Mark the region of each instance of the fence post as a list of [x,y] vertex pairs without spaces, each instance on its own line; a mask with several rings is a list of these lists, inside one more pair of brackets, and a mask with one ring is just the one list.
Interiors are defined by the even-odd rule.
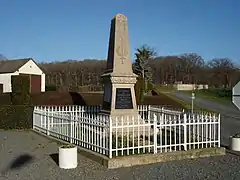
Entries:
[[187,151],[187,115],[184,113],[183,117],[184,117],[183,121],[184,119],[183,125],[184,131],[183,129],[184,137],[184,143],[183,147],[184,145],[184,150]]
[[83,118],[85,113],[84,114],[85,108],[85,106],[81,106],[80,110],[81,108],[81,114],[80,112],[81,116],[80,114],[81,118]]
[[109,158],[112,158],[112,119],[110,115],[109,118]]
[[53,115],[53,111],[54,113],[53,108],[52,106],[50,109],[51,117],[51,121],[50,119],[51,123],[51,128],[54,128],[54,124],[53,126],[54,121],[53,118],[54,120]]
[[[44,124],[44,129],[47,131],[47,124],[46,125],[47,121],[47,111],[45,106],[43,109],[44,114],[44,118],[43,122]],[[47,133],[46,131],[46,135]]]
[[154,143],[153,141],[154,145],[154,152],[152,153],[156,154],[157,152],[157,131],[158,133],[157,126],[157,117],[154,113],[153,117],[153,121],[154,135],[154,141],[153,139]]
[[36,123],[35,115],[36,107],[34,107],[33,114],[33,120],[32,129],[35,129],[35,124],[36,126],[35,122]]
[[161,107],[161,120],[159,120],[163,123],[165,123],[164,114],[164,107]]
[[147,118],[149,122],[150,120],[150,110],[151,106],[149,105],[148,104],[147,113]]
[[39,108],[40,122],[40,126],[42,132],[43,126],[43,111],[42,107],[40,108]]
[[69,122],[69,141],[72,145],[73,141],[73,123],[71,113],[70,111],[68,120]]
[[49,125],[50,127],[49,122],[50,118],[49,117],[49,109],[47,109],[46,114],[46,119],[47,133],[48,137],[50,134],[50,130],[49,132],[50,128]]
[[220,138],[221,140],[220,136],[221,130],[220,125],[221,117],[219,112],[218,121],[218,147],[220,147]]

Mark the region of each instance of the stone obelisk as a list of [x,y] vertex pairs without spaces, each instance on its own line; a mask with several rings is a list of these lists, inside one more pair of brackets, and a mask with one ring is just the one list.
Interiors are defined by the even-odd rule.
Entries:
[[104,95],[102,113],[108,114],[112,116],[130,116],[128,117],[138,116],[134,87],[136,80],[137,75],[133,73],[131,59],[128,30],[128,26],[127,17],[122,14],[118,14],[112,19],[111,23],[109,43],[107,62],[107,68],[106,72],[102,76],[104,87]]

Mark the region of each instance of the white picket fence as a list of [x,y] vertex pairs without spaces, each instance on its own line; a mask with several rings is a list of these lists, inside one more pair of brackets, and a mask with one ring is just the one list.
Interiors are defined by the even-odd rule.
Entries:
[[143,106],[138,106],[138,109],[140,116],[136,117],[125,116],[114,119],[109,118],[109,116],[98,114],[101,109],[101,106],[37,106],[34,108],[33,121],[33,129],[46,134],[46,135],[70,142],[79,146],[107,156],[110,158],[118,156],[145,153],[156,153],[176,151],[213,147],[220,147],[220,115],[212,114],[188,114],[183,111],[175,111],[157,107],[141,105]]

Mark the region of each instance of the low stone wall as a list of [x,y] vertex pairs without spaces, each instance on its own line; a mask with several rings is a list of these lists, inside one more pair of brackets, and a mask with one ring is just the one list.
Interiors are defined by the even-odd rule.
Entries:
[[175,88],[180,91],[190,91],[196,89],[200,90],[203,89],[208,89],[208,85],[206,83],[205,85],[201,84],[195,85],[197,84],[178,84],[174,85],[174,87]]
[[136,155],[128,156],[121,156],[114,158],[108,160],[107,164],[107,168],[111,169],[125,167],[129,167],[137,165],[151,164],[156,163],[165,162],[177,160],[190,159],[194,159],[198,158],[207,157],[218,155],[225,155],[225,148],[219,147],[221,148],[214,148],[194,149],[186,151],[164,152],[166,153],[148,154]]

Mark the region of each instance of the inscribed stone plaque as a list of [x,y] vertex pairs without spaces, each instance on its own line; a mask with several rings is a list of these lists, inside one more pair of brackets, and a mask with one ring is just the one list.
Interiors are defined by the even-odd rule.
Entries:
[[129,88],[116,88],[116,94],[115,109],[133,109],[132,97],[131,93],[131,89]]

